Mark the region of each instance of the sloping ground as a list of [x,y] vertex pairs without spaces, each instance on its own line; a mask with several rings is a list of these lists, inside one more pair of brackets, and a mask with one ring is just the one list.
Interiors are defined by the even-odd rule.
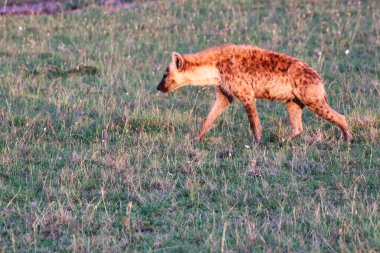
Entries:
[[19,15],[46,14],[51,14],[58,13],[64,11],[70,11],[82,9],[92,5],[100,5],[105,6],[111,8],[123,8],[132,7],[136,5],[136,3],[132,3],[132,1],[114,0],[107,0],[85,1],[64,0],[52,1],[48,1],[28,0],[24,1],[18,0],[12,1],[5,1],[3,5],[0,10],[0,15]]
[[[3,8],[4,5],[12,6],[10,5],[19,5],[28,4],[39,3],[48,2],[51,0],[2,0],[0,3],[0,4]],[[55,2],[66,2],[69,0],[58,0]]]

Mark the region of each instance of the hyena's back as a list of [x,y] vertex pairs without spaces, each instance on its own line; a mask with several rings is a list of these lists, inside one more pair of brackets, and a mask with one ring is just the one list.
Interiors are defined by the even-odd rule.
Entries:
[[337,113],[327,104],[326,94],[322,80],[316,71],[301,61],[293,57],[283,54],[254,47],[240,46],[231,46],[224,50],[222,60],[218,62],[216,66],[220,70],[222,82],[221,86],[223,90],[238,98],[243,102],[250,99],[246,97],[253,94],[248,91],[253,88],[253,92],[254,98],[263,98],[273,100],[278,100],[286,103],[288,112],[293,130],[293,135],[297,136],[302,130],[301,116],[303,107],[306,106],[321,117],[334,123],[341,129],[346,139],[350,141],[352,137],[351,136],[344,116]]
[[216,65],[221,74],[223,88],[232,94],[241,93],[243,95],[246,90],[252,87],[256,98],[261,98],[273,100],[278,100],[284,102],[298,98],[303,104],[307,105],[313,102],[313,98],[321,99],[326,97],[325,90],[321,79],[317,72],[306,64],[297,59],[287,55],[258,48],[245,46],[231,46],[225,49],[220,60]]

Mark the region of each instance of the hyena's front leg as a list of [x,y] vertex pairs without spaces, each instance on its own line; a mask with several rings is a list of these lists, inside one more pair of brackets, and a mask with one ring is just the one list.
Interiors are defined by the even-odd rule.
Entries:
[[261,126],[258,114],[255,103],[255,99],[252,95],[252,98],[243,100],[242,101],[243,106],[248,116],[248,117],[250,124],[251,127],[254,134],[255,143],[257,144],[261,142],[262,137],[262,133]]
[[217,118],[231,103],[233,99],[232,97],[224,93],[220,88],[216,87],[216,99],[212,108],[208,115],[204,120],[198,135],[194,139],[197,141],[202,141],[206,133],[210,130],[214,122]]

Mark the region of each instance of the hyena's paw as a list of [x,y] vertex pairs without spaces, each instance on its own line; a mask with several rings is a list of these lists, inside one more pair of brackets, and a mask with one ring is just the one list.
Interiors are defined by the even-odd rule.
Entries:
[[298,133],[294,134],[293,134],[290,136],[288,140],[291,141],[293,141],[299,138],[301,134],[301,132]]
[[262,140],[261,138],[254,138],[253,143],[255,146],[261,144]]
[[298,125],[293,124],[292,127],[292,132],[289,138],[290,141],[292,141],[299,138],[303,131],[303,129],[302,124],[296,124]]
[[194,136],[191,140],[192,143],[199,143],[204,139],[199,136],[200,135],[195,135],[197,136]]
[[349,144],[351,143],[353,139],[352,135],[348,132],[346,132],[343,134],[344,136],[345,141]]

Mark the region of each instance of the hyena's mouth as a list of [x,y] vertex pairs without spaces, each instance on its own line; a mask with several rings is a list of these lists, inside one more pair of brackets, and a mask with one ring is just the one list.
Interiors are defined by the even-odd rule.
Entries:
[[157,90],[158,90],[164,93],[168,93],[169,91],[170,90],[166,87],[163,87],[159,85],[158,87],[157,85]]

